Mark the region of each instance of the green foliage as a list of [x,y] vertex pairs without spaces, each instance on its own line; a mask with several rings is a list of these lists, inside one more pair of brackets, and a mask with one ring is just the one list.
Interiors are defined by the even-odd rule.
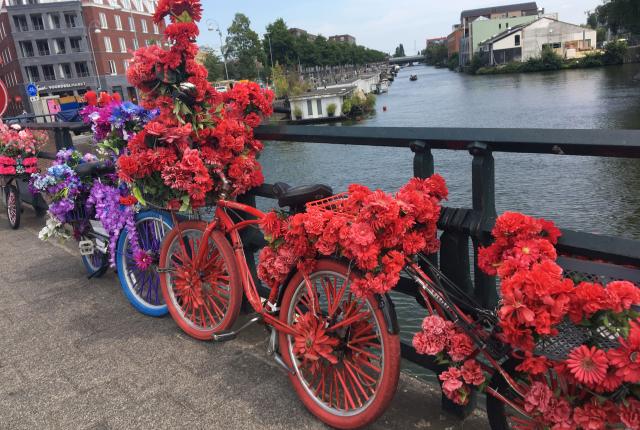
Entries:
[[337,109],[337,105],[334,103],[332,103],[327,106],[327,112],[330,117],[333,117],[335,114]]
[[437,45],[432,45],[425,49],[425,58],[426,64],[435,66],[444,67],[448,65],[448,49],[446,45],[442,44],[435,44]]
[[250,20],[245,14],[237,13],[231,25],[227,30],[226,47],[224,54],[230,62],[228,65],[230,77],[234,79],[256,79],[259,75],[258,64],[264,65],[266,61],[263,49],[257,33],[250,28]]
[[393,57],[395,58],[402,57],[406,56],[403,44],[401,43],[396,49],[394,54]]
[[476,53],[472,58],[471,63],[470,61],[469,69],[472,74],[475,74],[480,68],[484,66],[484,63],[480,54]]
[[214,49],[208,46],[202,46],[200,49],[200,54],[202,63],[208,71],[208,81],[213,82],[223,79],[224,75],[224,66],[218,55],[216,53]]
[[275,92],[276,97],[280,97],[288,95],[289,89],[289,83],[285,72],[283,68],[280,64],[276,64],[271,70],[272,81]]
[[303,114],[302,109],[298,106],[297,105],[294,109],[293,114],[294,112],[294,117],[298,119],[302,118]]
[[351,113],[352,107],[351,101],[352,100],[348,99],[343,102],[342,111],[342,112],[344,115],[348,115]]
[[549,71],[556,70],[560,70],[563,65],[563,60],[561,56],[556,53],[552,48],[544,48],[541,53],[540,57],[532,57],[523,64],[522,71],[525,72]]
[[613,41],[605,44],[605,51],[603,55],[603,62],[608,65],[619,64],[623,63],[628,50],[628,47],[626,41]]
[[366,98],[364,103],[364,107],[366,112],[370,112],[374,110],[375,108],[376,100],[376,96],[372,93],[366,94]]
[[459,55],[458,53],[455,53],[448,59],[447,66],[450,70],[456,70],[459,66]]
[[588,68],[593,67],[599,67],[604,65],[603,56],[601,53],[589,53],[582,58],[576,63],[580,67]]
[[[623,32],[640,33],[640,2],[637,0],[611,0],[597,7],[594,13],[597,24],[607,27],[615,34]],[[595,20],[589,16],[588,23],[591,23]]]

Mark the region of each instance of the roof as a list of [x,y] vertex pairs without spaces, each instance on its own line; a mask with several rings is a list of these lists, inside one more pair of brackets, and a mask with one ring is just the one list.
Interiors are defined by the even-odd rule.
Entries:
[[484,15],[489,15],[495,13],[501,13],[514,11],[531,10],[538,10],[537,3],[535,2],[525,2],[527,3],[509,4],[511,5],[497,6],[462,11],[461,18],[472,17]]
[[510,28],[492,37],[481,42],[479,43],[482,44],[488,44],[493,43],[502,39],[514,33],[519,31],[523,28],[531,24],[532,23],[527,23],[525,24],[520,24]]
[[308,91],[299,95],[290,97],[289,100],[298,100],[317,97],[326,97],[340,95],[346,95],[350,93],[354,90],[354,86],[342,86],[340,87],[330,88],[314,90]]

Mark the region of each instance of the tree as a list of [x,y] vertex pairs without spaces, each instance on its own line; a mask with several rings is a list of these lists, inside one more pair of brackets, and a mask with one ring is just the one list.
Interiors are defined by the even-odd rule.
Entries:
[[208,81],[213,82],[222,79],[224,76],[224,66],[219,57],[213,48],[208,46],[201,46],[199,57],[202,64],[204,65],[208,72]]
[[[640,33],[640,2],[637,0],[612,0],[597,7],[594,13],[597,23],[607,27],[615,34],[625,32]],[[588,22],[590,25],[594,20],[590,16]]]
[[286,66],[292,65],[297,63],[297,55],[294,43],[294,36],[289,33],[287,25],[283,19],[279,18],[265,28],[267,32],[263,40],[263,46],[265,53],[270,62],[271,54],[273,54],[273,62]]
[[237,13],[231,25],[227,30],[226,47],[225,57],[231,61],[229,69],[230,76],[235,79],[256,79],[259,75],[258,64],[265,65],[265,55],[258,34],[250,28],[250,21],[248,17],[241,13]]
[[426,64],[430,65],[439,66],[443,67],[447,65],[448,55],[448,48],[443,44],[436,44],[430,46],[426,48],[424,52]]
[[395,58],[400,57],[402,57],[406,56],[404,48],[402,42],[396,49],[394,55]]

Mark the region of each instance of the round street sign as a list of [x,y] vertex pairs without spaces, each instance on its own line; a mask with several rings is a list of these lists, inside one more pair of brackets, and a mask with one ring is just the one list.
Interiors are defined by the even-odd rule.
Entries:
[[8,105],[8,92],[6,87],[4,83],[0,79],[0,117],[3,116],[7,109]]
[[34,97],[38,95],[38,90],[36,85],[32,83],[31,83],[27,85],[27,92],[30,97]]

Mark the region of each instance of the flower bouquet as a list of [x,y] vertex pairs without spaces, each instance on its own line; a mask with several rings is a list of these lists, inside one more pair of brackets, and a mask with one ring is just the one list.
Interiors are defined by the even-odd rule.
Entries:
[[19,125],[8,126],[0,121],[0,175],[15,175],[36,173],[38,169],[36,156],[39,151],[48,141],[47,134],[43,132],[24,129]]
[[[119,177],[130,185],[136,197],[144,204],[147,200],[163,208],[186,211],[202,207],[214,201],[225,190],[232,196],[237,196],[262,183],[263,177],[257,156],[264,146],[254,137],[253,130],[261,122],[261,116],[271,115],[273,94],[269,91],[262,91],[256,83],[237,83],[228,93],[218,94],[207,80],[207,70],[195,60],[198,49],[195,40],[199,33],[197,23],[202,17],[202,8],[199,0],[162,0],[155,11],[154,20],[159,23],[168,16],[170,21],[164,36],[169,48],[165,49],[157,44],[137,50],[127,73],[129,81],[141,91],[144,108],[158,111],[158,117],[150,122],[128,142],[126,153],[118,159]],[[225,189],[220,173],[230,180],[229,191]]]
[[258,276],[275,291],[296,264],[306,271],[311,270],[313,262],[318,256],[338,256],[352,261],[361,274],[350,286],[356,295],[383,294],[397,285],[400,273],[408,258],[420,252],[429,254],[437,251],[439,244],[436,234],[436,224],[440,215],[440,202],[447,197],[448,193],[444,179],[437,174],[427,179],[412,178],[394,197],[379,190],[373,191],[363,185],[351,185],[347,194],[328,199],[332,206],[309,204],[306,212],[287,217],[283,212],[270,212],[261,224],[270,245],[261,250]]

